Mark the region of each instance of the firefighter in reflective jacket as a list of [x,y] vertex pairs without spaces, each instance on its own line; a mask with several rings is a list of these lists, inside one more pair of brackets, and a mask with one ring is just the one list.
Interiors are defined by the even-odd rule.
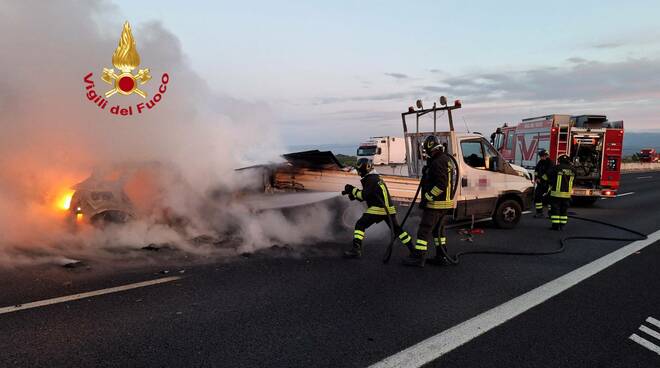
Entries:
[[361,158],[357,161],[356,168],[361,178],[362,190],[348,184],[342,194],[348,195],[351,200],[365,201],[368,207],[365,212],[355,225],[352,248],[344,253],[345,258],[357,258],[361,257],[363,249],[362,245],[365,235],[366,229],[372,225],[380,222],[384,220],[389,227],[393,227],[394,232],[402,244],[409,247],[412,239],[410,235],[402,229],[397,220],[396,215],[396,209],[391,200],[388,189],[376,171],[374,171],[372,162],[366,158]]
[[543,149],[538,152],[539,160],[535,168],[535,181],[536,183],[534,195],[536,213],[534,217],[539,218],[543,217],[544,208],[548,203],[548,195],[549,187],[547,174],[553,166],[552,160],[550,160],[548,152],[544,149]]
[[551,230],[561,230],[567,224],[568,218],[568,209],[570,201],[575,174],[574,169],[570,162],[570,158],[566,155],[561,155],[558,159],[558,164],[549,170],[548,174],[548,180],[550,187],[550,201],[551,207],[550,214],[552,226]]
[[424,151],[428,157],[421,182],[422,190],[422,197],[420,205],[423,211],[417,234],[417,238],[414,249],[409,258],[404,260],[404,264],[409,266],[424,267],[429,242],[433,241],[436,249],[435,258],[428,262],[440,265],[448,263],[441,248],[446,246],[446,239],[443,224],[446,215],[450,214],[453,209],[453,201],[451,197],[451,169],[449,163],[450,159],[436,136],[432,135],[426,138],[423,144]]

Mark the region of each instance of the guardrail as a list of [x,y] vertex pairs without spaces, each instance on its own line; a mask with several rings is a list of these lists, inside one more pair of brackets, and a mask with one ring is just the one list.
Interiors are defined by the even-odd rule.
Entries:
[[640,163],[637,162],[633,163],[621,163],[621,172],[625,172],[646,171],[660,171],[660,163]]

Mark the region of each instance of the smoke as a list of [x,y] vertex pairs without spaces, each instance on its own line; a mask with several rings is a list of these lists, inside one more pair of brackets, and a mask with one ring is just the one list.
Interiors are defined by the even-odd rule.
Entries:
[[[158,90],[162,73],[169,74],[167,90],[154,108],[132,116],[113,115],[107,110],[118,104],[124,107],[146,101],[137,95],[108,97],[108,105],[103,111],[86,97],[84,77],[92,71],[95,91],[101,94],[111,88],[101,80],[102,69],[112,67],[111,56],[117,45],[124,20],[116,7],[105,1],[44,2],[35,0],[0,3],[0,51],[0,67],[7,72],[0,81],[0,265],[27,263],[36,258],[47,259],[59,254],[98,255],[102,249],[125,246],[140,246],[152,243],[167,243],[192,252],[212,251],[189,240],[205,234],[218,239],[230,233],[238,251],[252,250],[278,242],[302,242],[308,234],[315,238],[327,237],[327,231],[313,226],[305,234],[300,223],[309,219],[309,213],[288,220],[271,210],[257,216],[231,199],[230,193],[250,182],[234,174],[234,169],[243,165],[275,159],[280,147],[267,103],[243,101],[215,91],[206,84],[203,75],[192,70],[176,37],[157,22],[131,25],[141,59],[140,68],[149,68],[153,79],[142,87],[151,96]],[[56,208],[58,200],[73,185],[85,179],[97,168],[116,168],[118,164],[132,172],[125,185],[141,219],[122,226],[88,227],[73,233],[64,225],[64,212]],[[317,207],[318,224],[330,220],[328,211]]]

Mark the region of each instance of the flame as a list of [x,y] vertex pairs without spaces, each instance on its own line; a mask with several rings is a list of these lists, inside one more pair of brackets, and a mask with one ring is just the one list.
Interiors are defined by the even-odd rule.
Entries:
[[136,48],[136,43],[132,35],[131,28],[127,20],[124,25],[117,49],[113,52],[112,62],[115,67],[126,73],[130,72],[140,64],[140,57]]
[[75,192],[74,190],[68,190],[67,192],[59,196],[57,202],[57,207],[62,210],[68,210],[70,209],[71,201],[72,197]]

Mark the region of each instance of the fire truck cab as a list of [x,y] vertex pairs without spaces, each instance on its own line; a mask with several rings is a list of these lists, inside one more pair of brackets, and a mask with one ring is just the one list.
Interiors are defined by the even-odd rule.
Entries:
[[538,159],[538,151],[544,149],[548,151],[551,159],[555,162],[560,155],[565,154],[571,158],[576,174],[573,190],[573,198],[591,204],[601,197],[614,197],[619,189],[621,160],[624,129],[622,121],[609,121],[605,115],[585,115],[575,116],[554,114],[545,116],[524,119],[516,126],[504,125],[491,135],[491,141],[506,160],[533,171]]

